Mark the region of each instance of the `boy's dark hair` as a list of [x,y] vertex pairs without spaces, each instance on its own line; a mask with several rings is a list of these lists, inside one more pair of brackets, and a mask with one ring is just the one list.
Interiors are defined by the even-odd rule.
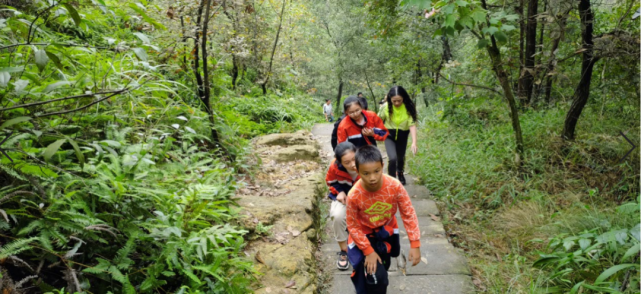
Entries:
[[326,102],[332,101],[330,99],[326,99]]
[[356,165],[358,171],[359,165],[373,162],[380,162],[383,166],[383,159],[380,150],[376,147],[371,145],[367,145],[360,148],[356,151],[355,159]]
[[357,151],[355,146],[350,142],[346,141],[337,145],[334,151],[337,162],[342,164],[341,158],[349,151],[355,152]]
[[368,104],[366,98],[362,97],[358,99],[360,100],[363,110],[368,110]]
[[358,92],[357,95],[358,96],[359,95],[363,95],[363,93],[362,92]]
[[344,106],[344,112],[346,113],[348,108],[353,104],[356,103],[358,103],[361,108],[365,108],[360,99],[361,98],[359,98],[355,96],[349,96],[349,97],[345,99],[343,106]]

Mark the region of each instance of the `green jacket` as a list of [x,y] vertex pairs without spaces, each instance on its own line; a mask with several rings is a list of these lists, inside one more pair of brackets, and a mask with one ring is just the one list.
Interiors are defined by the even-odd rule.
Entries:
[[390,120],[388,105],[384,104],[379,111],[378,115],[384,122],[384,126],[389,130],[395,129],[400,130],[408,131],[411,126],[416,126],[416,122],[412,118],[407,111],[404,104],[399,107],[394,107],[392,118]]

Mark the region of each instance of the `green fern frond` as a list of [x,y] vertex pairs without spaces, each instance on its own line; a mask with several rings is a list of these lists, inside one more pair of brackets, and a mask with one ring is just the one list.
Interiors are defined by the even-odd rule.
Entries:
[[38,238],[34,237],[31,238],[23,239],[19,239],[7,244],[4,246],[0,247],[0,259],[4,259],[10,256],[15,255],[32,248],[29,244]]

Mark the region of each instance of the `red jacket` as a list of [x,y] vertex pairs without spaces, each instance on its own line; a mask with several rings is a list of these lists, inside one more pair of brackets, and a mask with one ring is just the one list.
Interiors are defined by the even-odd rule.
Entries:
[[[339,124],[337,132],[338,142],[339,144],[346,141],[353,143],[357,148],[368,145],[372,145],[376,146],[376,141],[384,141],[389,133],[384,124],[377,114],[371,111],[363,110],[362,113],[365,120],[365,126],[360,126],[354,122],[355,121],[348,116]],[[374,130],[374,136],[367,137],[362,135],[362,131],[364,127],[371,128]]]
[[341,192],[343,192],[346,194],[350,191],[355,181],[359,180],[360,178],[358,175],[354,181],[343,165],[337,162],[334,158],[331,163],[328,171],[326,177],[326,182],[329,187],[330,193],[328,197],[333,200],[336,200],[336,196]]

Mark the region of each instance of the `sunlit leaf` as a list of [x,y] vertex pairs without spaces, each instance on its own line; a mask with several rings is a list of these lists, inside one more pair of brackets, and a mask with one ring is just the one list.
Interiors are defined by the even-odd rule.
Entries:
[[0,87],[5,88],[8,84],[11,78],[11,74],[7,72],[0,72]]
[[48,85],[43,92],[46,93],[50,92],[59,88],[60,87],[71,84],[71,82],[67,81],[60,81]]
[[21,116],[22,117],[18,117],[5,121],[1,126],[0,124],[0,129],[6,128],[15,124],[28,121],[32,119],[31,117]]
[[48,57],[46,52],[44,49],[40,49],[40,50],[35,51],[35,62],[39,70],[42,72],[46,66],[49,61],[49,57]]
[[130,50],[134,51],[135,54],[139,60],[143,61],[147,61],[148,57],[147,53],[146,53],[145,49],[141,48],[133,48]]
[[49,145],[45,150],[43,155],[46,161],[49,161],[52,156],[58,151],[61,146],[66,140],[67,139],[59,139]]
[[80,16],[74,7],[69,3],[62,3],[62,4],[66,9],[76,25],[77,26],[79,26],[82,21],[81,17]]

